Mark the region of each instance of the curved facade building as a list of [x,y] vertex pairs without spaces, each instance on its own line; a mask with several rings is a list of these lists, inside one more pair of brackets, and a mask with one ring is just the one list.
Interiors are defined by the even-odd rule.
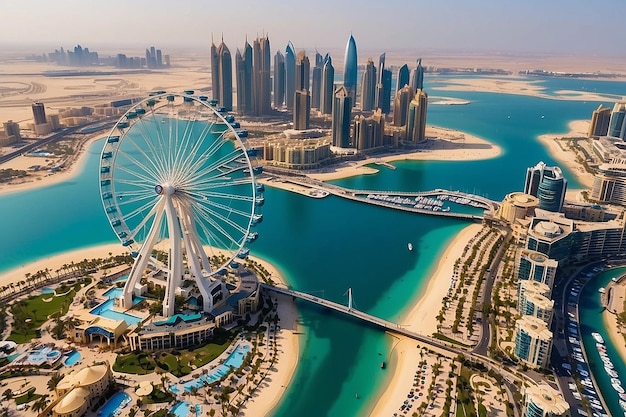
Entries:
[[626,103],[621,102],[615,104],[610,118],[608,132],[608,136],[622,139],[626,139]]
[[552,333],[548,328],[543,320],[532,316],[521,316],[523,317],[516,321],[514,341],[515,341],[514,353],[517,358],[530,367],[539,368],[545,368],[549,362],[550,354],[552,346]]
[[355,41],[351,34],[346,47],[344,62],[344,77],[343,82],[350,95],[353,105],[356,101],[357,75],[357,49]]
[[532,316],[541,319],[548,327],[551,322],[553,314],[554,301],[549,299],[546,295],[549,290],[548,286],[545,284],[533,281],[521,281],[518,293],[519,293],[517,309],[521,316]]
[[558,167],[549,167],[544,162],[540,162],[534,167],[528,167],[525,182],[524,193],[536,196],[539,200],[539,208],[550,211],[557,212],[561,212],[564,201],[567,185],[567,181],[563,176],[561,169]]
[[410,70],[409,72],[408,66],[407,64],[403,64],[398,70],[396,80],[397,80],[396,87],[396,91],[400,91],[404,86],[409,84]]
[[521,192],[514,192],[505,196],[503,201],[497,211],[496,215],[511,224],[514,223],[516,219],[522,219],[534,213],[534,209],[539,206],[539,202],[538,198],[529,194],[525,194]]
[[524,396],[524,402],[523,417],[571,417],[570,407],[561,394],[544,383],[537,385],[533,385],[525,389]]
[[532,251],[541,252],[549,258],[556,260],[558,262],[562,262],[568,259],[571,254],[573,245],[573,240],[574,222],[568,219],[559,217],[546,218],[534,217],[530,223],[526,239],[526,248]]
[[527,280],[545,284],[549,291],[543,295],[550,298],[558,266],[558,262],[542,253],[530,250],[522,250],[518,256],[516,268],[518,282]]

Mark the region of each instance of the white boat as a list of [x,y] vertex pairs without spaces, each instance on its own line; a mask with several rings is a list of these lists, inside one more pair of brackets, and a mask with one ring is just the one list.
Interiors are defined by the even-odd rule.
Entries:
[[409,242],[407,245],[409,251],[412,251],[413,250],[413,246],[412,243]]
[[605,343],[603,338],[599,333],[595,332],[591,333],[592,337],[596,340],[596,342],[603,344]]
[[625,392],[624,388],[620,385],[616,384],[612,384],[612,386],[617,393],[618,391],[618,394],[624,393]]

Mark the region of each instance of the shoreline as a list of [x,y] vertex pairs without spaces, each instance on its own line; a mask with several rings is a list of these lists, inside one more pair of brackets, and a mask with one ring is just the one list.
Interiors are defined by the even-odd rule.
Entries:
[[[593,185],[594,178],[593,175],[585,171],[583,167],[577,162],[575,154],[569,150],[565,150],[559,145],[558,140],[584,137],[586,138],[589,125],[589,120],[573,120],[568,123],[568,127],[569,131],[564,133],[550,133],[537,136],[538,141],[547,149],[549,154],[561,164],[565,165],[576,177],[576,179],[585,187],[590,189]],[[575,193],[581,190],[567,190]],[[568,199],[575,200],[573,197]],[[572,197],[571,192],[569,197]]]
[[[461,256],[464,248],[472,237],[479,231],[482,225],[478,224],[470,224],[453,237],[443,251],[434,270],[429,276],[426,288],[415,296],[402,313],[399,322],[407,323],[415,328],[419,327],[418,333],[429,335],[437,331],[437,316],[443,298],[447,293],[453,272],[455,260]],[[388,416],[393,414],[406,398],[406,395],[413,383],[413,377],[421,359],[415,348],[416,342],[411,339],[402,337],[392,349],[390,373],[387,378],[388,383],[377,396],[379,398],[369,415],[374,416]]]
[[626,341],[623,336],[618,327],[617,320],[616,316],[605,309],[602,314],[604,327],[612,343],[615,347],[619,355],[622,362],[626,364]]
[[[88,148],[96,141],[107,136],[99,132],[85,138],[83,142],[76,148],[76,154],[71,157],[69,167],[57,172],[44,175],[34,175],[31,181],[16,183],[0,183],[0,196],[25,191],[31,191],[35,189],[54,185],[62,182],[71,180],[83,172],[87,160]],[[34,165],[33,162],[40,161],[42,157],[30,157],[22,155],[0,165],[1,169],[9,168],[26,170],[29,166]]]

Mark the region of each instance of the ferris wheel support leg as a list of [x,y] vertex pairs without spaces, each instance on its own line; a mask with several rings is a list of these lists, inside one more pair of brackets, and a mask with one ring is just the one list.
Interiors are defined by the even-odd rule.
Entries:
[[139,253],[134,263],[122,293],[121,302],[121,306],[124,308],[128,308],[132,307],[132,299],[136,285],[139,283],[147,266],[150,259],[152,250],[157,241],[159,228],[157,225],[161,224],[163,213],[162,209],[158,210],[151,228],[145,241],[140,249]]
[[169,269],[166,292],[163,304],[163,316],[168,317],[172,316],[175,312],[175,298],[176,288],[180,286],[182,274],[182,256],[181,233],[178,216],[170,195],[165,195],[165,212],[168,226],[170,245],[170,251],[168,259],[169,263]]

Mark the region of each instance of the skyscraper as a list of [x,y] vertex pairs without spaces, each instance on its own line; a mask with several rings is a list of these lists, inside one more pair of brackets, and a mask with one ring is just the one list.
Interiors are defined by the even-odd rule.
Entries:
[[[212,97],[215,100],[220,101],[219,92],[219,60],[217,50],[217,46],[214,44],[213,37],[210,49],[211,61],[211,75]],[[147,54],[150,51],[146,51]]]
[[384,128],[384,116],[380,109],[378,109],[369,117],[365,117],[362,115],[355,117],[353,124],[353,143],[357,150],[364,150],[382,146],[383,142]]
[[425,140],[425,136],[427,113],[427,100],[428,96],[427,93],[422,90],[418,90],[413,100],[410,102],[407,117],[406,140],[415,144],[423,142]]
[[611,115],[610,120],[608,131],[608,136],[617,138],[626,139],[626,103],[620,102],[615,104]]
[[332,128],[333,146],[337,147],[346,148],[350,146],[350,128],[351,122],[352,98],[345,86],[341,86],[334,92],[332,104]]
[[611,116],[611,109],[600,104],[598,108],[593,111],[588,133],[588,138],[606,136],[608,132],[609,125]]
[[529,366],[536,368],[545,368],[549,362],[550,354],[552,346],[552,333],[541,319],[531,316],[525,315],[516,321],[515,330],[515,340],[514,353],[516,357]]
[[417,61],[417,66],[411,73],[410,86],[414,92],[421,89],[423,90],[423,84],[424,70],[421,64],[421,57]]
[[376,93],[376,102],[375,107],[380,108],[383,114],[390,114],[391,85],[392,77],[391,71],[385,68],[385,52],[379,56],[379,63],[377,76]]
[[373,62],[370,58],[365,67],[362,78],[361,101],[361,109],[364,111],[369,111],[374,109],[376,105],[376,68]]
[[295,84],[295,90],[310,90],[310,63],[309,59],[306,55],[306,51],[298,51],[296,59]]
[[266,35],[265,37],[256,39],[253,43],[253,111],[255,115],[264,115],[269,113],[271,109],[271,65],[270,44],[269,39]]
[[357,49],[355,41],[351,34],[346,47],[344,63],[344,73],[343,82],[352,99],[352,104],[356,103],[356,94],[357,72]]
[[218,63],[218,71],[217,75],[218,81],[218,103],[228,111],[232,111],[232,59],[228,48],[223,41],[221,43],[217,49]]
[[320,96],[320,110],[322,114],[332,114],[333,99],[334,89],[334,69],[331,58],[327,53],[325,60],[322,71],[322,78]]
[[240,115],[248,115],[253,114],[253,98],[254,94],[253,89],[253,52],[251,46],[246,39],[242,55],[238,49],[236,54],[237,90],[237,113]]
[[398,70],[397,77],[396,91],[400,91],[405,85],[409,85],[409,82],[410,72],[407,64],[403,64]]
[[286,47],[285,58],[285,101],[287,109],[293,109],[293,104],[295,95],[296,85],[295,77],[296,67],[296,53],[292,43],[290,41]]
[[405,84],[396,94],[394,101],[393,116],[393,125],[399,127],[407,125],[407,118],[409,106],[415,95],[415,91],[410,88],[408,84]]
[[567,181],[563,176],[560,167],[548,167],[544,162],[540,162],[534,167],[529,167],[527,171],[524,190],[524,193],[532,195],[539,199],[539,208],[550,211],[557,212],[561,212],[564,201],[567,187]]
[[32,104],[32,109],[34,120],[34,124],[36,125],[43,124],[47,123],[44,104],[40,102],[36,102]]
[[295,92],[294,104],[293,121],[293,126],[295,130],[302,130],[309,129],[310,113],[311,103],[309,91],[305,89],[300,89]]
[[316,49],[315,58],[315,67],[322,67],[324,62],[324,58]]
[[279,51],[277,51],[274,57],[273,87],[274,103],[274,108],[280,108],[284,105],[285,97],[285,59],[283,54]]

